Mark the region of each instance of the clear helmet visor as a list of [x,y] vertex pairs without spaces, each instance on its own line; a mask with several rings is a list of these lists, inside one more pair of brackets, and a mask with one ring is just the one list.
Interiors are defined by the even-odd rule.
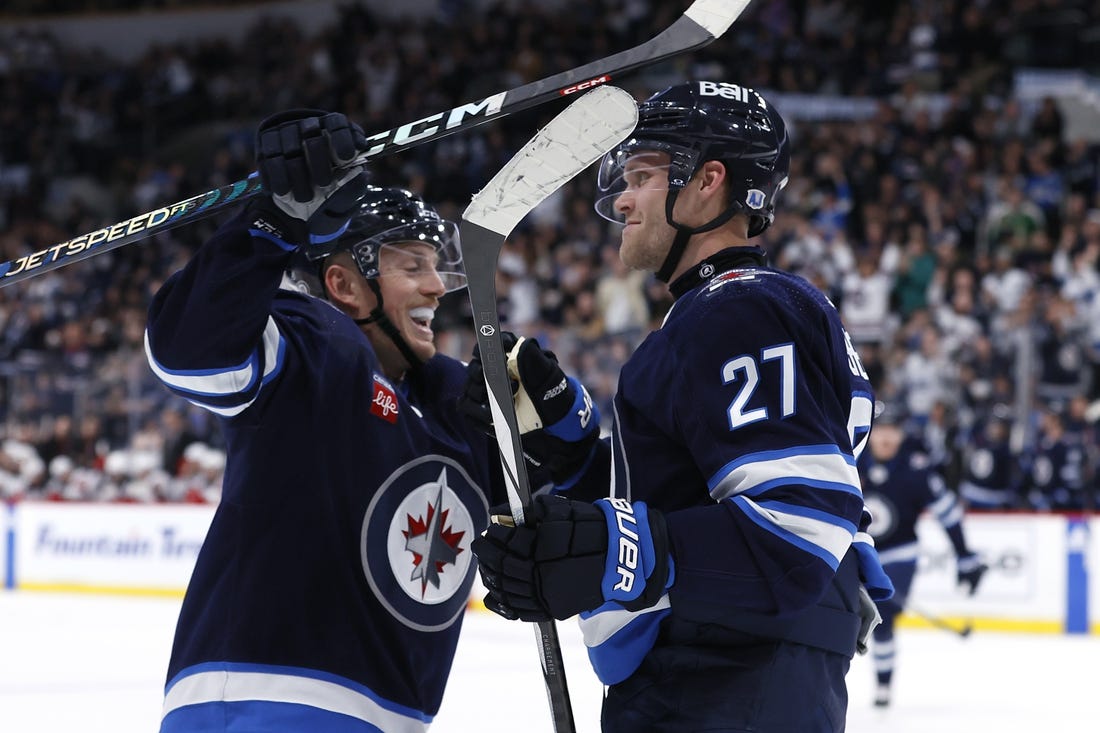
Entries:
[[442,283],[445,294],[467,287],[457,226],[451,221],[438,221],[402,225],[372,236],[351,246],[350,250],[362,274],[369,279],[390,275],[432,280],[437,279]]
[[651,149],[637,150],[622,147],[606,154],[600,164],[597,180],[598,191],[594,209],[602,218],[615,223],[624,223],[626,215],[615,206],[623,193],[662,192],[662,200],[669,187],[670,156],[666,152]]

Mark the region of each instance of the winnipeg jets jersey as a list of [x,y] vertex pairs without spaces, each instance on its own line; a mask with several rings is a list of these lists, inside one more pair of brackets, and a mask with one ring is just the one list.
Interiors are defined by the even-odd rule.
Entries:
[[[653,642],[655,623],[668,614],[697,623],[713,623],[784,639],[814,624],[774,623],[810,609],[836,591],[844,598],[831,599],[851,611],[861,574],[874,596],[887,597],[891,591],[864,530],[868,522],[855,461],[870,427],[873,399],[867,376],[832,304],[806,280],[762,266],[744,266],[746,256],[733,249],[706,260],[671,285],[678,297],[660,329],[650,334],[622,369],[615,402],[613,437],[613,495],[646,503],[664,513],[670,533],[676,574],[669,598],[646,615],[619,614],[611,624],[595,615],[582,620],[594,667],[613,665],[604,681],[631,671],[620,663],[624,648],[640,656]],[[854,629],[849,640],[819,639],[815,644],[838,651],[855,640]],[[841,566],[852,568],[841,588],[833,588]]]
[[983,429],[973,433],[964,456],[963,475],[959,485],[959,493],[970,507],[987,509],[1010,508],[1016,503],[1018,490],[1017,460],[1006,437],[1000,439],[989,437]]
[[483,435],[469,428],[455,407],[466,376],[461,363],[439,355],[399,385],[385,377],[369,341],[352,320],[322,300],[278,288],[292,249],[239,216],[222,227],[187,266],[164,284],[151,306],[145,345],[153,371],[173,392],[220,415],[228,451],[222,498],[199,556],[179,618],[168,674],[162,731],[424,731],[439,708],[476,567],[469,543],[484,527],[499,464]]
[[882,563],[905,562],[916,562],[918,555],[917,523],[922,513],[928,511],[939,521],[960,554],[966,549],[962,541],[960,524],[963,517],[963,510],[954,493],[948,490],[940,476],[923,453],[909,450],[901,450],[889,460],[878,460],[869,449],[860,458],[859,467],[867,504],[874,519],[869,529],[874,538]]

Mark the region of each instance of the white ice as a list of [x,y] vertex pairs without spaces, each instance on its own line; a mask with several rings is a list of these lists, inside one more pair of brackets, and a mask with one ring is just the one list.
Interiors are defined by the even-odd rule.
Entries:
[[[175,600],[13,592],[0,592],[0,733],[155,733],[158,726],[163,678],[179,603]],[[1100,703],[1096,679],[1100,637],[1030,636],[977,631],[965,639],[938,630],[902,630],[899,635],[893,706],[881,711],[870,704],[874,681],[869,658],[857,657],[849,675],[849,733],[1012,733],[1100,731]],[[551,732],[551,727],[533,627],[504,621],[485,613],[470,613],[441,712],[431,730],[435,733]],[[574,621],[559,624],[578,733],[597,733],[601,688],[589,669]],[[799,704],[798,690],[792,690],[792,704]]]

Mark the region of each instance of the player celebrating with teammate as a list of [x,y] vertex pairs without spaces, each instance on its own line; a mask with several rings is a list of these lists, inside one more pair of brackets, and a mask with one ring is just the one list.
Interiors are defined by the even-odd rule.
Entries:
[[[629,267],[655,272],[676,299],[663,324],[643,342],[621,371],[610,444],[597,438],[599,420],[582,385],[563,374],[554,357],[529,338],[515,341],[508,360],[519,381],[516,401],[526,452],[549,467],[557,495],[535,497],[520,528],[495,523],[474,544],[491,609],[510,619],[563,619],[579,613],[594,670],[609,687],[602,713],[603,731],[739,730],[821,732],[843,730],[847,703],[844,675],[877,618],[873,603],[893,592],[872,546],[856,463],[870,427],[873,401],[867,377],[832,304],[807,281],[765,266],[765,253],[749,241],[768,227],[789,171],[789,143],[783,119],[757,92],[734,84],[692,81],[671,87],[644,102],[634,135],[606,156],[599,172],[599,213],[624,224],[620,256]],[[485,415],[478,363],[473,362],[465,396],[469,413]]]
[[[147,351],[151,367],[170,390],[220,415],[229,455],[222,496],[184,599],[169,665],[162,733],[231,731],[424,731],[439,708],[474,574],[470,542],[486,525],[490,494],[499,485],[499,464],[484,435],[470,428],[455,407],[466,375],[460,362],[436,353],[431,323],[441,296],[465,284],[455,228],[410,191],[370,187],[360,166],[345,170],[367,147],[363,132],[341,115],[301,109],[265,120],[257,137],[257,165],[266,191],[230,220],[156,293],[148,320]],[[323,299],[280,286],[285,271],[301,257],[320,280]]]

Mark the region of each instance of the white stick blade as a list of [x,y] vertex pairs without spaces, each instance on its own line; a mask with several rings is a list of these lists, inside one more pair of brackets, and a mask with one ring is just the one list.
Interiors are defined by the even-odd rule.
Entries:
[[628,92],[614,86],[599,86],[583,95],[555,117],[528,142],[492,179],[471,201],[462,218],[506,237],[523,217],[547,197],[622,141],[633,131],[638,119],[637,103]]
[[692,19],[716,38],[720,37],[740,15],[751,0],[696,0],[683,14]]

